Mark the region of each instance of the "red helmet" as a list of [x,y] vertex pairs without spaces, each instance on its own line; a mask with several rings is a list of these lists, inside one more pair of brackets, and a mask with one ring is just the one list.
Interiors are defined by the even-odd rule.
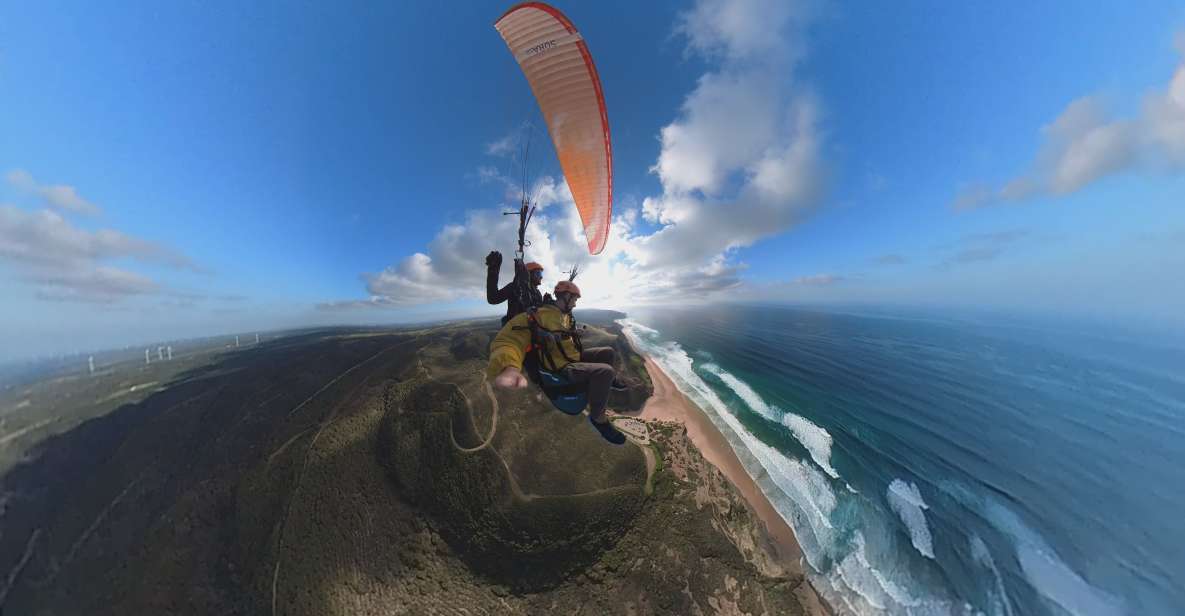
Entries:
[[557,283],[554,289],[554,293],[557,297],[562,293],[569,293],[577,297],[581,296],[580,290],[573,282],[566,280],[562,280]]
[[537,262],[534,261],[526,263],[525,267],[528,272],[537,271],[543,271],[544,267]]

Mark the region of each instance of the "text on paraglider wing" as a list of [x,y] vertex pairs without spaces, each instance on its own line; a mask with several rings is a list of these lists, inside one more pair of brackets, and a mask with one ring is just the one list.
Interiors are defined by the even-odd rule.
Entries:
[[543,41],[530,46],[515,55],[516,61],[522,62],[525,59],[538,56],[555,49],[561,46],[583,40],[582,34],[574,32],[565,35]]
[[524,55],[532,55],[556,47],[558,43],[553,39],[537,45],[526,50]]

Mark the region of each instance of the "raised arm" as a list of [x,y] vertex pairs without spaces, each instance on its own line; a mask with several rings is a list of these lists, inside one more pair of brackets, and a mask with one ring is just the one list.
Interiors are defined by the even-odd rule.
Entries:
[[486,290],[487,300],[488,304],[497,304],[507,300],[509,296],[503,292],[507,289],[499,290],[498,285],[499,272],[502,261],[502,255],[497,251],[491,251],[487,256],[485,261],[487,266]]

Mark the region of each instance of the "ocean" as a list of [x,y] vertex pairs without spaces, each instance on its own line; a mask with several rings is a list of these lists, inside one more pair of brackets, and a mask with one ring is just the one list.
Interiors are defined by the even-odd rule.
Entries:
[[651,357],[718,427],[800,541],[811,582],[840,611],[861,614],[1084,614],[1185,614],[1185,343],[1151,335],[1106,333],[1085,325],[873,312],[811,310],[776,306],[730,306],[692,309],[634,311],[621,322],[634,347]]

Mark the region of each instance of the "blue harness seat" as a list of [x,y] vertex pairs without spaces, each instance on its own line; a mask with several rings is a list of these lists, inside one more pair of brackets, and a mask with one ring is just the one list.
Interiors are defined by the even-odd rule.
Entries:
[[538,369],[539,385],[554,406],[560,411],[570,415],[579,415],[588,405],[587,387],[572,383],[563,376],[544,370]]

